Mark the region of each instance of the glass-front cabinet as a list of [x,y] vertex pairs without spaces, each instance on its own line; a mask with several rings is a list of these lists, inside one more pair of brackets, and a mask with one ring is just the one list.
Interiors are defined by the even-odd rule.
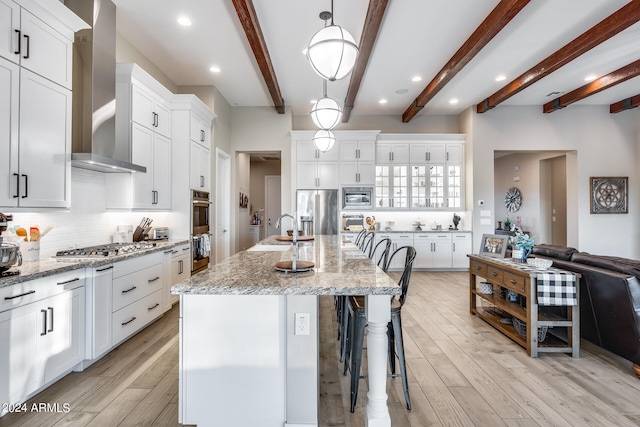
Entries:
[[380,208],[392,208],[405,209],[409,207],[409,186],[408,165],[400,165],[396,166],[390,165],[376,165],[375,188],[375,207]]
[[416,166],[411,167],[412,176],[411,179],[411,208],[441,208],[445,207],[445,190],[444,167],[443,165],[428,166],[424,165]]
[[462,182],[462,165],[458,164],[459,165],[447,165],[447,208],[462,208],[462,195],[463,191]]

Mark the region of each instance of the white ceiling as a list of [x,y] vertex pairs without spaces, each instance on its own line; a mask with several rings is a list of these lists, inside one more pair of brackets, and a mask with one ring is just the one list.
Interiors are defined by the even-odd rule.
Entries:
[[[117,30],[177,85],[215,85],[232,106],[274,106],[230,0],[113,0],[117,7]],[[351,115],[401,115],[434,76],[499,2],[494,0],[390,0]],[[629,0],[532,0],[419,114],[457,114],[482,100],[626,4]],[[313,34],[324,26],[319,13],[330,8],[331,0],[253,0],[254,5],[286,106],[292,108],[294,115],[309,114],[311,100],[322,96],[322,81],[312,70],[302,52]],[[557,96],[546,96],[552,92],[568,92],[585,84],[584,77],[589,74],[604,75],[640,58],[640,24],[636,24],[506,101],[503,105],[535,105],[540,107]],[[334,0],[334,22],[350,31],[358,44],[368,4],[368,0]],[[640,78],[632,79],[584,100],[578,104],[610,104],[640,93]],[[348,85],[348,78],[328,84],[328,95],[343,103]],[[193,24],[189,27],[180,27],[175,20],[181,15],[189,16]],[[215,75],[208,70],[213,64],[223,70]],[[496,82],[495,77],[500,74],[508,76],[505,82]],[[424,79],[417,83],[410,81],[416,74]],[[451,98],[460,99],[457,105],[449,104]],[[386,104],[378,103],[381,98],[388,100]],[[401,89],[408,90],[403,94],[396,94]]]

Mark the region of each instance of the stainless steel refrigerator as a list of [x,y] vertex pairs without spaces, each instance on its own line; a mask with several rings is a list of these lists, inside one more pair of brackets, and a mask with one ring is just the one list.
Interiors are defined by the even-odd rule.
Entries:
[[297,202],[296,206],[298,223],[302,230],[307,230],[307,235],[311,229],[315,235],[334,235],[339,233],[338,198],[338,189],[334,190],[297,190]]

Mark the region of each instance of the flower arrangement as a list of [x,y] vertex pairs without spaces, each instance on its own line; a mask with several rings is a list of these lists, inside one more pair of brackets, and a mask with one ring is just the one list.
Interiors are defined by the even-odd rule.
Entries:
[[520,229],[516,229],[515,236],[511,237],[511,241],[512,245],[521,249],[527,252],[531,250],[534,245],[534,238],[524,233]]

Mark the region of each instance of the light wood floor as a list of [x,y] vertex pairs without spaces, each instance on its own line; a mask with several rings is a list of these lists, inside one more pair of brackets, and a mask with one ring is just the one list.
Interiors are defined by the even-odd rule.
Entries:
[[[575,359],[563,354],[546,354],[536,359],[529,358],[524,350],[479,319],[469,314],[467,273],[414,272],[402,316],[413,411],[406,411],[400,378],[388,380],[389,405],[393,427],[451,425],[484,426],[640,426],[640,381],[632,374],[629,363],[584,342],[580,359]],[[70,413],[34,413],[10,414],[0,419],[0,426],[177,426],[178,360],[178,310],[177,306],[159,320],[82,373],[72,373],[33,398],[29,403],[69,403]],[[355,414],[349,413],[349,377],[342,376],[342,367],[338,362],[335,314],[332,297],[321,297],[320,426],[364,426],[364,410],[366,403],[366,381],[362,381]]]

